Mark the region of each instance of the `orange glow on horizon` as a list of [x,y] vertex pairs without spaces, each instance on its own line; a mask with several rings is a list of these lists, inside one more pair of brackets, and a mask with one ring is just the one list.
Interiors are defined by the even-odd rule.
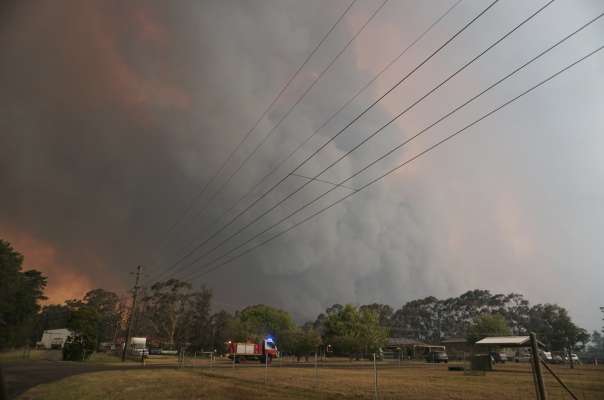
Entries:
[[[43,241],[37,240],[28,234],[20,232],[6,235],[3,239],[9,242],[15,251],[21,253],[24,257],[24,261],[22,267],[23,271],[31,269],[35,269],[41,271],[44,275],[48,277],[48,285],[45,291],[45,295],[48,299],[43,303],[48,304],[54,304],[63,303],[65,300],[79,298],[83,297],[86,292],[94,288],[92,281],[88,276],[80,271],[75,266],[62,262],[58,251],[52,244]],[[6,233],[6,229],[1,230]]]

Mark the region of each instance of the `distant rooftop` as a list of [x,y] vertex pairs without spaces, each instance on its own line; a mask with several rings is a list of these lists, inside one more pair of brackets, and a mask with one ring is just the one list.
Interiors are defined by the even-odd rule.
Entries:
[[[487,337],[480,340],[475,343],[477,345],[507,346],[512,347],[516,347],[529,346],[530,342],[530,336],[503,336],[501,337]],[[539,345],[543,346],[543,344],[539,342]]]
[[441,343],[445,344],[446,343],[467,343],[467,339],[465,338],[458,337],[456,338],[448,338],[441,341]]
[[398,338],[388,338],[388,345],[392,346],[399,345],[425,345],[425,343],[419,341],[414,339],[400,337]]

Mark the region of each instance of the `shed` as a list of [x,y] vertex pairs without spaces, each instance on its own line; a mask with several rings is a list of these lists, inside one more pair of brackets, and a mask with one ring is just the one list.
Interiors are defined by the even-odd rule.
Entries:
[[393,352],[398,359],[398,355],[400,352],[401,357],[407,359],[423,358],[424,356],[432,351],[444,351],[445,347],[441,345],[433,345],[424,343],[414,339],[406,338],[402,338],[388,338],[387,344],[383,349],[389,352]]
[[[476,342],[475,341],[475,345],[481,346],[500,347],[510,348],[515,347],[530,347],[530,336],[503,336],[501,337],[486,337]],[[538,341],[538,345],[541,347],[545,347],[544,344]]]
[[51,349],[56,348],[61,349],[68,337],[74,335],[69,329],[63,328],[60,329],[45,330],[40,340],[37,344],[38,347],[42,347],[46,349]]

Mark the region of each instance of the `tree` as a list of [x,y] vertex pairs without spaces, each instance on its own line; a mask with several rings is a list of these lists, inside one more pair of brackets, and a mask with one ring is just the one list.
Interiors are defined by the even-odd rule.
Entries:
[[71,311],[67,326],[73,333],[68,339],[64,345],[63,352],[63,360],[82,361],[87,358],[96,350],[98,341],[97,334],[100,317],[97,311],[91,307],[84,306],[76,308]]
[[384,345],[387,338],[388,330],[380,325],[379,316],[377,311],[367,308],[361,311],[357,308],[351,305],[347,305],[331,312],[328,312],[324,324],[324,342],[331,345],[336,353],[344,355],[347,354],[351,357],[356,356],[367,356],[369,353],[377,351],[380,347]]
[[209,326],[206,332],[208,333],[206,344],[208,350],[215,351],[219,354],[225,354],[227,351],[227,342],[234,339],[234,335],[230,329],[235,318],[229,313],[223,310],[214,314],[210,317]]
[[[237,316],[239,321],[233,324],[233,328],[239,340],[250,339],[258,340],[268,335],[272,335],[279,341],[282,333],[289,330],[293,329],[295,325],[291,316],[288,312],[265,305],[261,304],[250,306],[243,309]],[[242,336],[246,336],[244,339]]]
[[185,315],[183,319],[188,322],[184,328],[183,335],[188,342],[192,344],[192,348],[196,350],[202,350],[205,348],[215,348],[214,344],[210,337],[210,332],[212,323],[210,314],[211,310],[211,304],[212,292],[208,289],[203,287],[198,291],[191,293],[188,300],[188,306],[185,311]]
[[401,337],[406,337],[428,342],[433,341],[440,337],[440,328],[442,325],[439,320],[444,317],[441,311],[441,301],[432,296],[423,299],[415,300],[409,302],[405,304],[392,315],[391,322],[392,330],[395,335]]
[[391,306],[385,304],[373,303],[367,305],[363,305],[359,307],[359,311],[363,312],[363,311],[367,310],[375,312],[378,316],[378,320],[381,327],[389,327],[391,323],[391,318],[393,314],[393,310]]
[[470,344],[489,336],[507,336],[512,335],[504,317],[499,314],[483,314],[477,318],[468,330],[467,336],[467,340]]
[[143,317],[146,324],[154,334],[158,338],[171,347],[175,346],[177,339],[181,339],[185,338],[190,322],[187,318],[191,306],[192,290],[192,286],[188,283],[174,279],[170,279],[164,282],[158,282],[152,285],[149,294],[143,297]]
[[297,328],[282,332],[279,344],[280,351],[296,356],[297,360],[299,361],[301,357],[305,357],[306,361],[308,361],[308,357],[313,353],[317,352],[322,342],[319,332],[310,327],[305,328]]
[[37,270],[22,271],[24,256],[15,251],[8,242],[0,240],[0,349],[22,345],[29,341],[33,331],[36,315],[40,309],[39,301],[45,299],[43,292],[48,280]]
[[90,291],[86,293],[83,299],[82,305],[95,311],[98,317],[97,321],[96,332],[97,347],[102,342],[110,342],[114,340],[116,326],[119,322],[121,318],[119,306],[120,299],[115,293],[98,288]]
[[538,304],[531,308],[530,313],[529,327],[532,331],[536,332],[540,340],[546,344],[550,349],[568,352],[571,368],[575,367],[570,356],[574,350],[582,350],[589,341],[589,335],[585,329],[579,327],[573,323],[566,309],[555,304]]
[[591,336],[590,343],[586,350],[586,355],[591,359],[604,359],[604,337],[601,333],[596,330],[594,330]]
[[378,352],[381,347],[386,343],[388,336],[388,329],[381,325],[380,315],[379,311],[369,308],[359,310],[358,326],[356,328],[355,336],[359,342],[362,353],[366,356],[372,353]]
[[583,348],[589,340],[588,332],[573,323],[566,309],[555,304],[538,304],[530,308],[528,326],[529,330],[535,332],[540,340],[551,350],[563,351],[570,351]]

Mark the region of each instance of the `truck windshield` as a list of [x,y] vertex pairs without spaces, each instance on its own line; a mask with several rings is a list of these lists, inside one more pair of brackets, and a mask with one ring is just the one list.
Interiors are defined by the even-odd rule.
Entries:
[[275,348],[275,343],[271,341],[267,341],[266,343],[266,347],[271,349]]

